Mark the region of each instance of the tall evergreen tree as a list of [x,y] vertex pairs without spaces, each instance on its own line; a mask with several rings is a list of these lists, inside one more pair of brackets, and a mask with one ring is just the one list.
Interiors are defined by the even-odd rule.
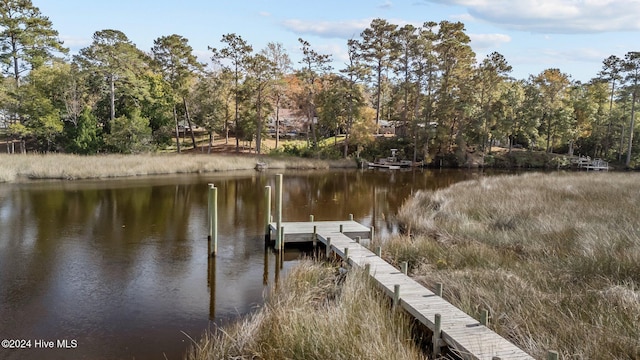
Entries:
[[0,5],[0,61],[2,61],[4,73],[12,75],[18,88],[22,74],[41,65],[46,61],[54,57],[54,53],[67,53],[68,51],[58,37],[58,32],[52,28],[52,23],[47,17],[41,14],[39,8],[33,5],[32,0],[1,0]]
[[616,86],[622,79],[623,64],[623,60],[613,54],[603,61],[603,69],[598,73],[599,78],[611,84],[611,88],[609,102],[609,118],[605,140],[604,149],[605,153],[608,153],[611,142],[611,129],[613,118],[612,114],[613,108],[613,103]]
[[[240,100],[239,96],[240,86],[240,81],[243,74],[241,73],[245,68],[246,59],[249,57],[253,50],[252,46],[247,43],[242,37],[233,33],[223,35],[221,42],[222,41],[227,46],[219,50],[215,48],[209,47],[213,54],[212,59],[215,62],[220,62],[221,59],[227,59],[231,61],[231,69],[233,73],[234,82],[235,122],[236,131],[239,131],[239,104]],[[236,135],[236,152],[239,152],[239,139]]]
[[310,129],[313,141],[313,147],[316,148],[317,144],[316,126],[314,122],[315,112],[315,100],[317,81],[320,77],[331,69],[329,63],[331,60],[331,56],[326,54],[320,54],[311,48],[310,44],[299,37],[299,41],[304,58],[299,62],[304,66],[299,71],[299,75],[303,80],[305,84],[305,91],[306,95],[305,100],[304,109]]
[[628,52],[625,56],[624,62],[625,80],[631,93],[631,109],[629,131],[629,136],[626,160],[625,162],[625,166],[630,167],[635,127],[635,107],[640,90],[640,52]]
[[371,21],[370,27],[361,32],[362,41],[360,42],[363,61],[368,65],[374,74],[376,92],[375,97],[376,119],[376,126],[378,126],[381,114],[381,102],[383,85],[382,84],[384,72],[390,67],[393,60],[396,56],[396,43],[393,39],[398,25],[390,23],[386,20],[378,18]]
[[[107,92],[108,96],[108,119],[104,122],[107,129],[116,116],[116,92],[119,91],[121,98],[138,99],[143,97],[145,92],[142,75],[148,67],[148,57],[134,45],[122,31],[110,29],[94,32],[92,44],[85,48],[81,49],[78,55],[74,57],[75,61],[87,75],[96,77],[95,89],[97,93]],[[123,99],[122,103],[127,102]]]
[[179,134],[179,128],[176,108],[177,104],[181,102],[188,125],[194,150],[196,147],[196,143],[187,100],[191,83],[204,66],[198,62],[192,48],[188,43],[188,39],[174,33],[173,35],[161,37],[155,40],[152,49],[153,57],[156,64],[159,68],[165,80],[173,91],[173,109],[175,125],[177,148],[180,153]]
[[276,141],[275,146],[276,150],[279,146],[280,130],[281,127],[279,115],[281,107],[285,98],[286,83],[284,77],[291,72],[292,63],[282,44],[270,42],[265,49],[260,52],[275,65],[272,68],[273,73],[272,75],[274,82],[273,88],[271,92],[271,96],[275,111],[275,121]]

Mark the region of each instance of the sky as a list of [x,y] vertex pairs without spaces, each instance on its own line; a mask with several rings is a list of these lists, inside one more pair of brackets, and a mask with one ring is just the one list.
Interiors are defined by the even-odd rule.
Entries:
[[209,61],[211,54],[209,47],[220,48],[225,46],[220,41],[223,34],[234,33],[240,36],[258,51],[266,47],[269,42],[282,43],[294,63],[294,67],[298,67],[301,54],[298,38],[306,39],[318,53],[332,55],[334,70],[344,68],[346,61],[347,39],[360,37],[360,33],[377,17],[398,25],[412,24],[418,27],[427,21],[459,21],[464,23],[478,62],[494,51],[503,55],[513,69],[511,76],[517,79],[524,79],[550,68],[558,68],[574,80],[586,82],[597,76],[602,67],[602,61],[612,54],[622,58],[629,51],[640,51],[638,42],[640,31],[640,0],[341,0],[306,1],[302,0],[75,0],[31,0],[44,16],[48,17],[72,54],[89,45],[94,32],[106,29],[120,30],[143,51],[150,51],[154,40],[162,36],[177,34],[187,38],[199,59],[204,62]]

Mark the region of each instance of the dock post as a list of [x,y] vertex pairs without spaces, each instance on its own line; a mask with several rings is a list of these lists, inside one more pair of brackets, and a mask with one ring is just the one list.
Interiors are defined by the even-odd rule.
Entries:
[[284,226],[281,226],[280,229],[280,246],[279,250],[281,250],[283,251],[285,246],[284,246],[285,241]]
[[370,228],[370,241],[373,242],[374,238],[374,228],[373,224]]
[[501,358],[497,356],[493,356],[492,359],[493,360],[501,360]]
[[361,240],[361,237],[360,236],[356,236],[356,240],[355,238],[356,243],[360,244]]
[[270,233],[271,211],[271,186],[265,186],[265,192],[264,196],[265,204],[265,241],[271,240],[270,239]]
[[279,251],[281,247],[281,231],[279,226],[277,229],[276,227],[276,235],[274,247],[276,251]]
[[551,349],[548,353],[547,359],[550,360],[558,360],[558,357],[559,355],[557,351],[553,351]]
[[375,250],[375,252],[376,256],[381,257],[381,250],[382,252],[381,246],[377,246]]
[[393,307],[393,311],[398,310],[399,303],[400,299],[400,285],[395,283],[394,288]]
[[433,347],[433,356],[435,357],[439,356],[440,352],[441,334],[441,314],[437,313],[435,316],[434,330],[432,339]]
[[315,225],[314,224],[313,229],[312,241],[314,249],[317,247],[317,226]]
[[213,222],[211,221],[212,217],[213,197],[213,192],[214,184],[210,183],[208,185],[208,210],[207,214],[208,234],[208,248],[209,250],[211,246],[210,244],[212,240],[213,234]]
[[343,233],[344,229],[344,228],[343,224],[340,224],[339,227],[339,232],[342,233]]
[[276,239],[281,239],[280,232],[282,224],[282,213],[283,191],[283,174],[277,174],[276,177],[276,220],[277,224],[276,231]]
[[440,297],[442,297],[443,293],[443,284],[441,283],[436,283],[436,295]]
[[354,215],[353,214],[349,214],[349,220],[352,221],[354,220]]
[[370,263],[366,263],[364,267],[365,274],[366,273],[369,277],[371,270],[371,265]]
[[486,326],[488,326],[488,312],[486,309],[482,309],[481,311],[480,318],[480,324]]
[[349,252],[349,248],[347,247],[345,248],[344,249],[344,260],[348,265]]
[[329,237],[327,237],[326,242],[326,258],[329,259],[331,254],[331,238]]
[[215,256],[217,253],[218,231],[217,201],[218,197],[218,189],[212,184],[210,184],[211,211],[210,214],[210,232],[211,240],[209,250],[210,256]]
[[213,209],[213,225],[214,229],[213,236],[213,249],[212,254],[213,256],[217,255],[218,245],[218,192],[218,188],[214,186],[213,193],[213,202],[214,200]]
[[401,264],[401,270],[404,275],[408,275],[408,262],[404,261]]
[[314,215],[310,215],[309,217],[309,221],[312,222],[314,222]]

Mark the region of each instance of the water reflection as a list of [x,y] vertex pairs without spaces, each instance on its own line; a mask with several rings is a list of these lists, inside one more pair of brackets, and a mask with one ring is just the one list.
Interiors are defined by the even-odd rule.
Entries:
[[[300,251],[285,252],[282,258],[264,248],[264,186],[276,187],[274,173],[244,173],[78,182],[52,182],[0,185],[0,335],[16,339],[77,339],[79,348],[72,350],[0,350],[0,358],[16,359],[117,358],[155,359],[160,358],[179,359],[190,342],[186,335],[197,339],[205,329],[248,312],[261,303],[265,286],[274,283],[294,263]],[[287,221],[307,220],[312,213],[316,220],[346,219],[349,213],[366,226],[375,225],[377,235],[397,232],[394,214],[407,196],[418,189],[438,188],[476,175],[465,172],[408,172],[316,171],[285,173],[283,218]],[[218,255],[214,260],[207,257],[207,182],[218,186],[219,236]]]

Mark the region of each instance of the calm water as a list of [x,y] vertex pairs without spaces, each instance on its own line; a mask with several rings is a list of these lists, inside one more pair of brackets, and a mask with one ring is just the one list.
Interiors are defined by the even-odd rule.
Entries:
[[[295,250],[287,251],[283,270],[277,269],[274,255],[264,250],[263,233],[263,191],[265,184],[275,188],[274,173],[243,172],[219,175],[167,177],[100,181],[52,182],[0,185],[0,339],[29,339],[31,349],[0,349],[0,359],[165,359],[181,359],[192,338],[198,339],[203,331],[247,313],[263,302],[263,294],[275,277],[295,264],[300,253]],[[462,171],[353,171],[286,172],[284,178],[284,202],[283,217],[285,221],[305,220],[314,213],[316,220],[346,219],[351,212],[364,225],[376,225],[376,235],[384,236],[398,231],[393,214],[411,193],[418,190],[439,188],[480,175]],[[207,257],[207,184],[211,182],[219,188],[219,254],[213,262]],[[69,349],[34,349],[42,341],[67,340]]]

